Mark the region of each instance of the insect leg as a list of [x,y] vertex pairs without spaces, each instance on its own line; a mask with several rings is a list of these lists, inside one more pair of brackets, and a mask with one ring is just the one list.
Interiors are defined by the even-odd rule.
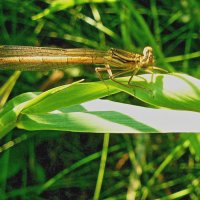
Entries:
[[128,85],[132,85],[130,84],[135,75],[137,74],[140,69],[140,67],[137,67],[133,72],[133,73],[129,79],[128,84]]
[[[152,94],[152,91],[149,89],[145,88],[145,87],[132,84],[131,83],[132,79],[133,81],[134,76],[136,76],[136,75],[141,68],[142,67],[137,67],[134,71],[130,78],[129,77],[128,85],[132,86],[133,87],[138,87],[143,89],[149,93]],[[139,77],[145,80],[145,81],[147,80],[142,77],[138,76]]]
[[[119,84],[128,88],[133,88],[133,86],[133,85],[129,84],[125,84],[120,82],[115,79],[117,76],[128,73],[129,72],[133,71],[133,69],[128,70],[114,74],[112,74],[109,72],[110,66],[108,65],[105,67],[109,70],[107,70],[109,75],[109,77],[112,81],[117,83],[118,84]],[[141,88],[146,90],[147,90],[147,89],[141,86],[135,85],[134,86],[135,87]]]
[[[108,86],[104,80],[101,74],[101,72],[106,71],[107,71],[107,68],[106,67],[102,68],[99,67],[95,68],[96,73],[98,77],[105,85],[109,92],[109,87]],[[112,73],[112,72],[111,71],[111,73]]]
[[144,70],[144,71],[151,74],[151,83],[153,83],[154,74],[153,70],[147,69]]

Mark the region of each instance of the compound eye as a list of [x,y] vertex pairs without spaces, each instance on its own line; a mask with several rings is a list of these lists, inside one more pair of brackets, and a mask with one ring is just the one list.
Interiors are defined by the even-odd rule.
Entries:
[[152,47],[147,46],[147,47],[144,48],[143,53],[143,54],[146,58],[150,56],[148,55],[151,55],[153,51]]

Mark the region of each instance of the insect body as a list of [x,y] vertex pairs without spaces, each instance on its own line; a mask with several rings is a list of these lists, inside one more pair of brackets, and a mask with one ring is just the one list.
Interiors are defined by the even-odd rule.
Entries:
[[[143,54],[139,54],[117,49],[112,48],[107,51],[96,50],[92,49],[68,49],[56,48],[42,47],[20,46],[10,46],[4,45],[0,47],[0,69],[9,70],[41,71],[45,71],[55,69],[65,69],[68,65],[75,64],[100,64],[105,66],[103,67],[96,67],[95,70],[99,78],[103,80],[101,73],[106,70],[110,79],[121,84],[115,78],[128,73],[131,73],[131,77],[129,78],[128,85],[130,85],[132,78],[137,74],[140,69],[152,73],[152,69],[163,70],[159,68],[153,66],[154,64],[153,49],[150,47],[144,47]],[[113,73],[114,69],[118,71],[117,73]]]
[[[102,78],[101,72],[106,70],[108,74],[110,79],[114,81],[120,83],[114,79],[117,77],[128,73],[132,73],[130,79],[129,77],[128,85],[130,85],[131,81],[136,74],[137,74],[140,69],[147,70],[149,70],[149,67],[154,65],[153,49],[150,47],[145,47],[143,51],[143,55],[135,53],[128,52],[123,50],[111,48],[108,52],[104,59],[105,59],[105,67],[101,68],[99,67],[95,69],[97,74],[101,80]],[[113,74],[110,66],[114,66],[118,71],[117,73]]]

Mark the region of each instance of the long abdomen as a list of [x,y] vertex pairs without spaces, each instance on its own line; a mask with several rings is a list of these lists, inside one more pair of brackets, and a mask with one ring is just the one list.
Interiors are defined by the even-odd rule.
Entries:
[[89,49],[69,49],[55,48],[41,47],[19,46],[0,46],[0,69],[27,71],[43,71],[55,69],[59,69],[66,68],[70,64],[104,64],[104,57],[106,54],[106,52],[97,50]]

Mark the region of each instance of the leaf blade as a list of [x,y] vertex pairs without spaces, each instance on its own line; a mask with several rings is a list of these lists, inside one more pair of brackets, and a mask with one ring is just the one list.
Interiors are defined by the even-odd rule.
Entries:
[[17,127],[22,128],[28,130],[55,130],[66,131],[79,132],[102,133],[108,132],[113,133],[156,133],[163,132],[161,133],[174,132],[200,132],[200,113],[188,111],[181,111],[161,109],[155,109],[136,106],[114,102],[106,100],[95,100],[93,101],[87,102],[77,106],[79,107],[74,106],[75,112],[71,111],[58,110],[50,113],[36,114],[22,114],[18,122]]

